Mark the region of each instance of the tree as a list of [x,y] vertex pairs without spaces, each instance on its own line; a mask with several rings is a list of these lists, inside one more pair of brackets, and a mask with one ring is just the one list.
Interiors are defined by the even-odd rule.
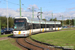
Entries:
[[13,27],[14,21],[15,20],[11,17],[9,17],[9,27]]
[[67,19],[66,22],[66,24],[69,24],[69,19]]
[[[54,18],[53,21],[57,21],[57,18]],[[52,19],[49,20],[52,21]]]
[[[7,27],[7,17],[5,16],[0,16],[1,20],[1,27]],[[14,21],[15,20],[11,17],[8,18],[9,23],[9,27],[13,27]]]
[[7,25],[7,20],[6,16],[4,16],[2,17],[1,15],[1,27],[6,27]]
[[71,25],[74,25],[74,19],[71,20]]
[[46,21],[46,19],[41,19],[44,21]]

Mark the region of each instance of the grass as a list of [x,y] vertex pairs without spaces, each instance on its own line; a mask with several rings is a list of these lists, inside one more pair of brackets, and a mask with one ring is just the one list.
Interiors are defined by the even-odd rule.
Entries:
[[75,30],[72,30],[68,31],[61,31],[48,33],[42,34],[33,35],[31,36],[32,38],[37,40],[43,42],[51,44],[58,46],[73,46],[75,49]]
[[[7,40],[1,40],[0,43],[0,50],[22,50],[14,45],[15,44],[15,40],[13,39],[9,39]],[[12,34],[7,34],[5,35],[1,35],[0,38],[2,37],[6,37],[14,35]]]
[[12,34],[9,34],[5,35],[1,35],[0,37],[6,37],[14,35]]
[[[0,42],[0,50],[22,50],[12,44],[11,43],[9,40],[3,40],[1,41]],[[14,40],[11,41],[14,42]]]

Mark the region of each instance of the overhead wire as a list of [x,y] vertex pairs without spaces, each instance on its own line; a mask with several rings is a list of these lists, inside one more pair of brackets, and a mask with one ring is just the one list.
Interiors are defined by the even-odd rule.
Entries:
[[18,5],[20,5],[9,1],[3,0],[12,4]]
[[[3,0],[5,1],[12,4],[18,5],[20,5],[9,1]],[[28,7],[24,6],[25,5],[24,4],[21,5],[23,6],[26,8]]]

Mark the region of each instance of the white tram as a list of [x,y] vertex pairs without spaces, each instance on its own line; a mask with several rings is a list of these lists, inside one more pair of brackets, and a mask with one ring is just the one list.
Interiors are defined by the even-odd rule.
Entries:
[[13,36],[16,37],[25,37],[30,35],[33,34],[41,32],[50,31],[61,30],[62,29],[61,24],[61,22],[59,21],[43,21],[39,20],[41,21],[37,20],[39,21],[30,20],[29,21],[27,17],[15,17],[14,22],[14,27]]

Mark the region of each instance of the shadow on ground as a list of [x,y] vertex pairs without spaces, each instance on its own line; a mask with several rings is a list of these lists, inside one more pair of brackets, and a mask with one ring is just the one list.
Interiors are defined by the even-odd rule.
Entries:
[[14,34],[12,34],[7,37],[11,38],[16,38],[12,35]]

